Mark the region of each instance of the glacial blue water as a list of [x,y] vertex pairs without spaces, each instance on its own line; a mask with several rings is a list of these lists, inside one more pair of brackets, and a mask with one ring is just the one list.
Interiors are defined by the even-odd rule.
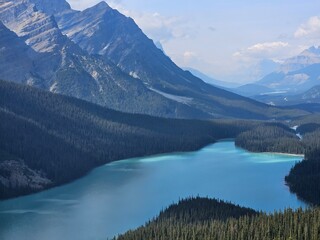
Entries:
[[298,200],[296,196],[290,193],[284,181],[284,177],[296,161],[300,161],[302,157],[274,154],[264,154],[251,153],[235,147],[233,141],[223,141],[206,147],[196,152],[167,154],[143,158],[130,159],[116,162],[99,167],[83,178],[69,184],[36,194],[0,202],[0,239],[7,240],[19,240],[23,239],[42,240],[59,240],[63,239],[92,240],[105,240],[113,236],[144,224],[148,220],[156,216],[160,211],[170,204],[188,196],[205,196],[222,199],[259,210],[270,211],[288,208],[306,207],[304,203]]

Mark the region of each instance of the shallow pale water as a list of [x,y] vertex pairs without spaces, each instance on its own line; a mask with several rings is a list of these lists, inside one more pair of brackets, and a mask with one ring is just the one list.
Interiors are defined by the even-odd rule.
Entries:
[[0,239],[9,240],[31,239],[36,240],[58,240],[62,239],[93,240],[105,239],[141,225],[158,214],[160,210],[184,197],[200,195],[223,199],[245,206],[259,210],[270,211],[283,209],[287,207],[295,208],[306,206],[296,196],[290,193],[284,182],[284,177],[296,161],[300,161],[302,157],[271,154],[261,154],[251,153],[235,147],[231,140],[214,144],[192,153],[170,154],[145,158],[130,159],[109,164],[98,168],[85,177],[70,184],[33,195],[0,202]]

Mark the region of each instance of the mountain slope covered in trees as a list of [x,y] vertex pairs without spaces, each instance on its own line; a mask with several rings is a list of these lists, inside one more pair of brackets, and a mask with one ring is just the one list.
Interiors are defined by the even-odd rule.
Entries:
[[123,113],[101,107],[85,101],[43,91],[29,87],[0,80],[0,161],[1,165],[0,178],[0,198],[10,197],[39,190],[67,182],[83,175],[94,167],[116,160],[140,156],[177,151],[192,151],[200,148],[219,139],[234,137],[241,132],[249,129],[254,123],[243,121],[221,121],[179,120],[159,118],[142,115]]
[[151,221],[144,226],[126,233],[115,238],[115,240],[139,240],[143,239],[164,240],[187,240],[191,239],[196,240],[219,240],[223,239],[238,240],[259,240],[263,239],[267,240],[282,239],[317,240],[320,238],[320,208],[303,210],[299,209],[295,211],[289,209],[282,212],[276,212],[272,214],[258,213],[251,209],[245,208],[221,201],[197,197],[180,201],[178,204],[174,204],[165,210],[155,219]]
[[293,123],[299,125],[296,131],[301,134],[303,139],[302,141],[305,146],[305,160],[298,163],[291,169],[290,173],[286,176],[286,180],[290,187],[290,190],[295,193],[304,200],[316,205],[320,205],[320,138],[320,115],[311,115],[313,116],[306,117],[296,121]]

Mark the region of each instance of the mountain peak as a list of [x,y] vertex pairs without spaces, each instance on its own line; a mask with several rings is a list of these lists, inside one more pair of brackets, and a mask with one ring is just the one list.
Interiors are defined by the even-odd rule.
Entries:
[[53,0],[55,1],[49,0],[28,0],[32,3],[35,4],[35,5],[39,10],[44,12],[49,15],[58,14],[62,12],[69,11],[71,10],[71,6],[69,4],[66,0]]
[[280,68],[280,69],[283,73],[294,72],[292,71],[297,71],[313,64],[316,64],[320,63],[320,47],[318,46],[313,46],[307,49],[306,49],[299,54],[299,55],[286,59]]
[[18,1],[13,4],[4,5],[0,5],[0,18],[9,29],[15,32],[18,36],[23,38],[27,45],[31,46],[35,51],[40,52],[51,52],[55,51],[62,42],[65,42],[65,38],[60,31],[54,17],[52,15],[48,15],[43,12],[38,10],[37,5],[35,8],[35,4],[29,0],[27,1]]
[[318,55],[320,55],[320,46],[313,46],[308,49],[304,51],[306,51],[313,54]]
[[92,7],[91,8],[91,9],[95,9],[104,10],[110,9],[110,6],[104,1],[102,1]]

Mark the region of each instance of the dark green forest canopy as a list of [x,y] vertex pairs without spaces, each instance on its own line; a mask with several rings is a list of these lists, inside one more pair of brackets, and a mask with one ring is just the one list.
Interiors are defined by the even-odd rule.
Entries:
[[[254,126],[256,122],[230,120],[220,121],[180,120],[152,117],[144,115],[123,113],[101,107],[88,102],[69,97],[50,93],[26,86],[0,81],[0,151],[1,175],[8,179],[13,175],[21,175],[24,181],[13,188],[8,182],[0,182],[0,198],[12,197],[65,183],[82,176],[94,167],[116,160],[162,153],[180,151],[194,151],[221,138],[233,138],[240,133]],[[44,179],[44,183],[41,187],[34,179]]]
[[[238,120],[217,120],[213,121],[191,120],[178,120],[153,117],[137,114],[127,114],[108,109],[80,100],[39,90],[26,86],[0,81],[0,158],[1,168],[0,175],[7,179],[13,175],[23,175],[25,181],[12,188],[8,182],[0,182],[0,198],[12,197],[41,190],[68,182],[82,176],[95,167],[115,160],[161,153],[179,151],[192,151],[223,138],[236,138],[236,145],[252,151],[265,151],[295,153],[304,153],[309,161],[304,161],[293,168],[286,179],[292,191],[298,194],[302,199],[315,204],[320,204],[320,189],[319,185],[320,177],[319,156],[319,131],[320,119],[319,115],[309,115],[293,121],[291,125],[299,125],[297,131],[304,135],[301,142],[293,130],[285,124],[279,123]],[[34,178],[42,181],[34,183]]]
[[114,238],[118,240],[139,240],[143,239],[164,240],[219,240],[223,239],[238,240],[259,240],[264,239],[268,240],[279,239],[312,240],[318,240],[320,237],[320,208],[303,210],[299,209],[295,211],[289,209],[282,212],[276,212],[272,214],[258,213],[253,210],[217,200],[197,197],[183,200],[178,203],[171,206],[165,210],[155,219],[151,221],[144,226]]
[[223,239],[238,240],[284,239],[307,240],[316,240],[320,239],[320,209],[318,208],[304,210],[300,209],[295,211],[288,209],[282,212],[276,212],[272,214],[258,213],[253,210],[217,200],[197,197],[180,201],[178,204],[174,204],[165,210],[156,218],[145,225],[136,229],[114,238],[114,240],[139,240],[143,239],[166,240],[188,240],[192,239],[197,240],[219,240]]

